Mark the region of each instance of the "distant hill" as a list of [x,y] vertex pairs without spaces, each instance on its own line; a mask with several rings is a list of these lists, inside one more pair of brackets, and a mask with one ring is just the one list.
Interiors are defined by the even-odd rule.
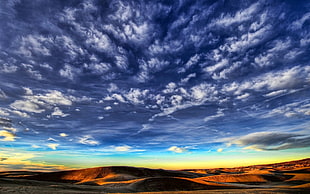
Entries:
[[295,170],[301,168],[305,168],[310,167],[310,158],[306,158],[306,159],[291,161],[278,163],[268,164],[255,165],[238,167],[228,168],[221,168],[201,169],[185,169],[180,171],[199,173],[206,174],[212,174],[231,173],[242,173],[251,171],[256,170],[266,170],[273,169],[274,171]]

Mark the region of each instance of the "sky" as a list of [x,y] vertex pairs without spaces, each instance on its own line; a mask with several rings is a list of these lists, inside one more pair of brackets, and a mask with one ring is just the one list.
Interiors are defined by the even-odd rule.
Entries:
[[195,168],[228,167],[285,161],[310,157],[310,2],[301,0],[217,0],[185,0],[165,1],[135,0],[0,0],[0,170],[43,170],[48,171],[90,167],[119,165],[174,169]]

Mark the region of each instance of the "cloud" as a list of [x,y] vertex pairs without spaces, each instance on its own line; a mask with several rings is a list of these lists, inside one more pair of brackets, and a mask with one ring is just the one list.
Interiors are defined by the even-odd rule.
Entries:
[[211,22],[210,26],[212,27],[215,26],[221,27],[223,27],[221,28],[230,26],[234,24],[238,24],[243,23],[252,19],[253,15],[258,12],[260,7],[260,3],[258,2],[256,2],[245,9],[239,10],[234,14],[228,14],[226,15],[222,14],[221,17],[218,18]]
[[[12,112],[19,115],[24,117],[28,117],[29,116],[25,113],[19,111],[24,111],[34,113],[41,113],[46,111],[46,109],[51,109],[53,106],[58,105],[64,105],[68,106],[72,105],[72,101],[71,101],[70,97],[66,96],[59,91],[55,90],[51,90],[44,94],[40,94],[34,95],[31,89],[27,88],[24,88],[26,93],[23,100],[16,100],[9,106],[13,109]],[[56,116],[60,116],[64,117],[69,115],[68,114],[64,114],[58,107],[55,107],[53,112],[52,115]]]
[[27,97],[25,97],[31,100],[36,102],[41,101],[45,101],[43,102],[53,105],[51,104],[62,105],[66,105],[68,106],[72,105],[72,102],[69,97],[65,96],[62,92],[55,90],[50,90],[50,91],[45,94],[46,95],[38,94],[40,95],[35,95]]
[[[12,127],[7,127],[6,126],[2,127],[2,128],[8,131],[12,131],[10,132],[16,133],[17,131],[17,129]],[[0,125],[1,125],[1,124],[0,123]]]
[[[268,120],[265,127],[276,126],[280,128],[288,123],[305,123],[310,114],[309,101],[305,100],[309,92],[310,75],[308,50],[310,37],[306,27],[309,22],[309,14],[306,9],[295,9],[292,2],[244,1],[238,4],[224,1],[172,1],[166,2],[113,0],[104,2],[85,0],[79,2],[37,2],[21,12],[18,8],[23,5],[21,1],[13,1],[0,7],[2,15],[0,34],[0,94],[1,116],[12,119],[14,124],[26,132],[17,133],[25,143],[30,144],[49,137],[62,138],[60,130],[66,134],[69,129],[76,128],[70,135],[76,141],[67,141],[66,145],[77,148],[89,145],[101,145],[115,152],[116,147],[109,146],[126,144],[132,146],[128,152],[132,152],[137,144],[135,137],[139,138],[141,147],[152,138],[156,139],[156,143],[170,142],[173,146],[181,135],[187,133],[186,145],[196,141],[201,134],[211,134],[215,138],[219,136],[228,136],[232,126],[239,125],[255,126],[261,132],[261,119]],[[264,149],[254,144],[243,146],[249,149]],[[190,148],[175,146],[174,151]],[[229,128],[223,120],[233,122]],[[49,135],[45,137],[45,129],[49,129]],[[169,140],[173,135],[178,134],[176,139]],[[299,7],[306,7],[306,3],[300,3]],[[92,119],[97,119],[98,123],[92,123]],[[59,119],[55,124],[53,116]],[[10,130],[2,129],[10,133],[15,133]],[[108,141],[100,141],[108,137]],[[34,131],[37,135],[31,136]]]
[[309,147],[310,145],[310,136],[308,135],[295,133],[275,132],[255,132],[235,139],[230,142],[230,143],[239,145],[244,147],[244,149],[251,149],[259,151],[270,151],[297,148]]
[[301,88],[308,84],[310,80],[308,78],[310,74],[310,66],[294,66],[294,67],[281,70],[268,72],[245,81],[241,83],[234,82],[227,84],[223,85],[222,92],[227,93],[234,93],[235,95],[239,95],[246,90],[251,90],[259,92],[262,91],[271,92],[277,90],[293,89],[297,88]]
[[266,118],[271,117],[273,116],[282,115],[286,117],[303,116],[309,116],[310,114],[310,102],[307,100],[304,101],[292,103],[289,103],[282,106],[278,106],[278,107],[273,109],[266,114],[265,114],[261,117]]
[[181,153],[188,152],[188,149],[184,147],[171,146],[171,147],[167,149],[167,150],[177,153]]
[[9,116],[10,115],[6,110],[0,109],[0,115],[3,116]]
[[78,142],[82,144],[89,145],[94,145],[92,146],[96,145],[99,145],[100,143],[94,139],[91,135],[85,135],[82,137],[80,137]]
[[67,137],[69,135],[65,133],[59,133],[59,136],[63,137]]
[[48,147],[54,150],[56,150],[59,145],[60,144],[52,143],[51,144],[47,144]]
[[21,117],[28,118],[30,117],[27,113],[16,110],[9,110],[10,112],[17,115]]
[[7,96],[1,88],[0,90],[0,98],[4,99],[8,97]]
[[40,154],[33,152],[22,151],[18,149],[13,149],[11,148],[9,149],[5,148],[7,149],[2,149],[0,152],[0,170],[2,171],[15,170],[19,170],[40,171],[49,171],[62,170],[66,170],[70,169],[62,165],[57,165],[49,164],[45,162],[39,163],[41,162],[35,162],[33,159],[38,156],[40,156]]
[[16,100],[15,102],[10,105],[13,109],[15,109],[28,112],[37,113],[41,113],[45,111],[44,109],[41,109],[39,105],[29,100]]
[[133,104],[137,105],[138,104],[143,104],[144,102],[144,100],[146,96],[149,91],[150,90],[143,90],[136,88],[131,88],[128,93],[124,95],[128,101],[132,103]]
[[41,147],[39,146],[34,144],[32,145],[31,146],[31,147],[36,149]]
[[16,137],[14,133],[4,130],[0,130],[0,137],[4,137],[1,139],[0,140],[1,141],[15,141],[15,140]]
[[111,110],[113,108],[110,106],[108,106],[103,109],[105,110]]
[[18,70],[18,66],[16,66],[12,64],[13,65],[5,64],[0,64],[0,68],[1,66],[0,71],[0,72],[5,73],[14,73]]
[[11,120],[6,118],[1,118],[0,116],[0,127],[12,127],[12,121]]
[[130,151],[132,147],[130,146],[125,145],[123,146],[119,146],[115,147],[115,151],[121,152],[125,152]]
[[63,111],[59,109],[61,108],[55,107],[54,110],[55,111],[50,114],[53,116],[58,116],[65,117],[69,115],[70,114],[65,114],[62,112]]
[[63,77],[71,80],[74,80],[77,75],[81,72],[80,69],[74,67],[70,65],[67,64],[63,67],[64,68],[59,70],[59,74]]
[[309,12],[307,13],[302,16],[302,17],[295,21],[294,21],[290,27],[291,29],[296,30],[300,30],[303,26],[305,22],[310,20],[310,14]]
[[32,34],[34,35],[28,35],[20,38],[22,39],[18,41],[19,48],[17,53],[22,55],[25,57],[32,57],[35,55],[51,56],[51,53],[48,47],[48,45],[52,42],[50,38],[40,35],[36,35]]
[[222,152],[223,150],[223,148],[219,148],[218,150],[217,148],[217,152]]
[[278,90],[265,94],[266,97],[272,97],[284,94],[288,91],[284,89],[282,90]]
[[220,109],[216,111],[218,112],[214,115],[210,116],[209,116],[205,118],[204,119],[205,122],[208,122],[215,119],[220,118],[226,115],[224,114],[222,109]]

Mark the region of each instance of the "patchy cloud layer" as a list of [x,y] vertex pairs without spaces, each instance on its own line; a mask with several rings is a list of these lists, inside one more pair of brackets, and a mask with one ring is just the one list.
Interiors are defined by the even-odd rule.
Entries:
[[[219,139],[238,137],[230,143],[262,150],[275,150],[305,147],[310,147],[306,142],[309,135],[310,101],[310,49],[310,3],[303,1],[244,1],[240,4],[230,1],[125,1],[117,0],[109,1],[89,0],[67,1],[18,1],[3,1],[0,10],[0,125],[0,135],[1,141],[21,142],[25,143],[36,142],[42,147],[68,150],[82,146],[86,149],[96,146],[114,146],[116,152],[125,152],[138,145],[147,150],[158,150],[182,153],[187,151],[186,146],[198,145],[199,149],[217,149],[213,142],[222,143]],[[277,134],[284,139],[273,141],[274,134]],[[46,142],[47,138],[54,138],[58,143]],[[13,132],[3,127],[14,127],[19,130]]]

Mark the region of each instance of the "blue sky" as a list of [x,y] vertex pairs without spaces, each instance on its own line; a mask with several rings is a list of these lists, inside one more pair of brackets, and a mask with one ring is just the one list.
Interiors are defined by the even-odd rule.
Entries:
[[131,165],[153,167],[179,168],[212,166],[211,161],[224,166],[227,158],[240,158],[230,165],[258,163],[309,157],[310,145],[310,56],[310,3],[306,1],[224,1],[135,1],[117,0],[113,1],[85,0],[68,1],[54,0],[1,0],[0,13],[0,169],[59,169],[111,165]]

